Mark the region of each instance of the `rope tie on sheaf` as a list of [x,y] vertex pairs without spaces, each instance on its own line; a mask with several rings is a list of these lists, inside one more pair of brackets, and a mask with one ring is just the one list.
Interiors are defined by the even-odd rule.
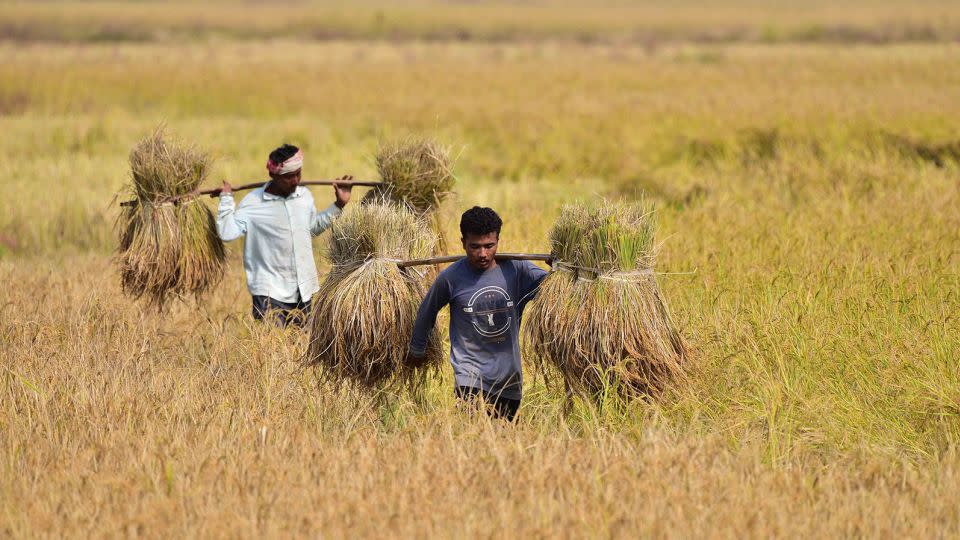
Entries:
[[[623,282],[638,282],[649,276],[658,276],[693,275],[697,273],[697,269],[686,272],[656,272],[651,268],[643,268],[630,271],[604,271],[596,268],[580,266],[556,260],[551,267],[551,272],[560,271],[572,273],[580,281],[594,281],[598,279],[603,280]],[[583,272],[595,274],[597,278],[590,278],[579,275]]]
[[197,195],[189,198],[179,197],[166,198],[155,201],[144,201],[139,206],[139,210],[144,219],[149,219],[153,214],[154,210],[166,207],[174,207],[185,206],[193,203],[198,200]]
[[183,205],[195,202],[199,199],[199,193],[193,192],[186,194],[162,198],[152,201],[143,201],[139,204],[144,207],[153,207],[176,206]]
[[[407,262],[406,260],[402,259],[387,257],[380,257],[372,255],[369,255],[362,263],[358,264],[351,263],[334,265],[336,269],[340,269],[346,272],[351,272],[360,270],[374,263],[380,262],[384,262],[396,264]],[[415,273],[421,279],[426,276],[426,272],[415,267],[401,268],[402,273],[409,271]]]
[[[585,281],[590,282],[598,280],[603,280],[621,282],[638,282],[656,274],[652,268],[644,268],[628,271],[606,271],[596,268],[586,267],[572,264],[557,260],[553,264],[551,270],[553,272],[559,271],[572,273],[578,281]],[[595,278],[591,278],[580,275],[583,273],[590,273],[595,275]]]

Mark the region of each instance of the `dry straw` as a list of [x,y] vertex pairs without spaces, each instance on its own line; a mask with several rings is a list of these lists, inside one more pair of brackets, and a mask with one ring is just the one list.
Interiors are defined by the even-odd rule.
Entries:
[[207,207],[192,194],[204,180],[210,168],[209,156],[195,148],[165,139],[161,128],[138,143],[130,153],[132,189],[137,204],[125,207],[119,220],[120,242],[117,259],[124,291],[138,298],[145,297],[161,308],[170,297],[188,294],[200,295],[214,287],[223,277],[225,262],[225,248],[217,235],[214,217]]
[[386,198],[403,204],[416,213],[422,215],[435,212],[452,190],[455,180],[452,170],[453,161],[449,154],[449,149],[432,140],[424,138],[410,138],[404,140],[383,144],[379,150],[375,160],[377,168],[383,184],[368,193],[367,200],[378,201]]
[[[404,362],[419,305],[426,293],[426,285],[422,276],[413,271],[398,268],[397,261],[424,257],[431,254],[435,240],[424,220],[401,205],[385,200],[369,201],[349,211],[331,225],[329,257],[333,266],[314,298],[311,316],[311,335],[306,364],[326,368],[326,380],[334,383],[347,382],[371,391],[405,384],[414,387],[423,382],[426,371],[409,368]],[[439,338],[435,333],[430,336],[427,352],[427,366],[436,367],[443,362],[443,354]]]
[[382,144],[376,156],[375,161],[382,184],[368,192],[363,203],[388,199],[404,205],[419,216],[425,217],[429,222],[437,239],[435,249],[439,252],[445,252],[446,246],[440,215],[440,209],[444,200],[451,194],[455,181],[453,170],[454,161],[448,148],[429,138],[410,137],[405,139]]
[[669,380],[681,374],[690,354],[686,344],[674,325],[653,271],[655,252],[653,211],[643,203],[621,204],[608,202],[592,208],[576,205],[565,207],[550,234],[555,271],[546,278],[528,309],[525,333],[536,357],[556,367],[568,385],[581,394],[597,399],[611,392],[626,398],[659,393]]

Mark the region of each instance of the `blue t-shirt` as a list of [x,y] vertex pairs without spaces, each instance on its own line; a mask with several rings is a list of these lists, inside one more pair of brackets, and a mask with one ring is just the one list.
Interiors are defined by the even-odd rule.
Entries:
[[450,304],[450,322],[451,360],[457,385],[480,389],[492,395],[519,400],[522,394],[522,379],[519,340],[520,319],[525,304],[532,299],[540,283],[546,275],[546,271],[528,261],[499,261],[496,267],[481,272],[470,266],[466,259],[462,259],[440,273],[420,306],[409,351],[415,356],[422,356],[425,351],[429,332],[434,327],[439,309]]

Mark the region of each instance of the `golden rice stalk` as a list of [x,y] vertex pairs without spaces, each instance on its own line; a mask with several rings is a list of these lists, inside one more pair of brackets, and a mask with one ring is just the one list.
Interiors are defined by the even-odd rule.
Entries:
[[[423,278],[414,271],[400,270],[395,261],[430,256],[435,239],[424,221],[405,208],[389,201],[366,203],[347,212],[332,224],[328,256],[333,266],[314,297],[310,320],[311,336],[305,364],[324,367],[329,381],[334,383],[349,382],[368,391],[406,384],[414,388],[423,382],[427,370],[410,369],[404,362],[418,309],[427,289]],[[440,338],[435,333],[430,338],[427,353],[427,365],[435,369],[444,361]]]
[[[437,239],[433,254],[446,253],[447,241],[444,233],[440,209],[443,202],[452,192],[455,180],[450,149],[429,138],[408,137],[404,139],[382,144],[376,156],[375,161],[382,183],[367,193],[362,204],[390,200],[403,205],[418,215],[428,220],[433,233]],[[436,267],[429,267],[426,275],[435,277],[439,271]]]
[[190,195],[203,181],[210,167],[210,158],[199,150],[166,140],[159,129],[135,145],[130,155],[132,190],[136,205],[126,207],[119,220],[120,244],[116,258],[124,291],[137,298],[146,297],[161,309],[170,297],[188,294],[199,295],[213,288],[222,279],[225,265],[225,249],[217,233],[213,214],[202,202]]
[[449,149],[429,139],[421,138],[410,138],[403,140],[385,144],[381,146],[376,157],[376,165],[383,184],[370,191],[364,201],[375,202],[387,198],[407,206],[416,213],[421,215],[435,212],[447,196],[451,193],[455,180],[453,173],[453,161],[449,154]]
[[555,366],[570,387],[583,395],[598,399],[611,392],[626,398],[659,393],[668,381],[681,375],[690,357],[688,346],[674,325],[653,271],[655,255],[653,213],[649,206],[641,203],[621,204],[607,202],[593,208],[576,205],[565,207],[550,233],[555,270],[542,283],[535,298],[527,308],[527,323],[524,330],[528,343],[539,362]]

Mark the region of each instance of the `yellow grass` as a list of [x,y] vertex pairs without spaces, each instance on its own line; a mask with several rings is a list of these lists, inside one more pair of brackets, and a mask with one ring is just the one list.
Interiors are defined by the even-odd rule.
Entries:
[[304,0],[260,2],[221,0],[211,2],[167,1],[62,1],[27,2],[22,0],[0,3],[0,37],[25,41],[178,41],[183,39],[236,38],[361,39],[467,41],[563,40],[590,43],[640,43],[649,48],[676,41],[729,42],[733,41],[786,42],[849,42],[954,41],[960,34],[960,6],[950,0],[848,0],[842,3],[829,0],[674,0],[666,4],[659,0],[564,0],[456,2],[433,0],[394,2],[383,0],[363,0],[346,3],[335,0]]
[[[960,189],[956,156],[960,47],[954,44],[855,45],[674,44],[656,48],[547,41],[531,43],[220,41],[208,43],[0,44],[0,417],[0,534],[21,537],[42,535],[247,536],[325,535],[412,536],[953,536],[960,534],[960,321]],[[581,400],[565,415],[562,391],[528,375],[519,425],[501,425],[456,409],[448,367],[419,403],[398,395],[372,404],[356,393],[330,394],[298,366],[307,336],[254,325],[236,247],[223,283],[203,305],[177,303],[165,318],[123,297],[110,258],[117,207],[110,199],[125,184],[129,147],[163,120],[180,136],[212,150],[217,164],[211,179],[240,183],[262,179],[266,153],[284,140],[306,148],[306,177],[375,176],[374,152],[382,138],[423,131],[459,149],[457,195],[443,213],[448,238],[456,238],[460,210],[479,202],[499,210],[505,221],[501,250],[547,251],[547,231],[565,201],[645,193],[658,205],[661,271],[697,273],[662,278],[664,293],[700,358],[686,385],[669,389],[661,401],[597,410]],[[327,189],[313,189],[319,205],[333,198]]]

